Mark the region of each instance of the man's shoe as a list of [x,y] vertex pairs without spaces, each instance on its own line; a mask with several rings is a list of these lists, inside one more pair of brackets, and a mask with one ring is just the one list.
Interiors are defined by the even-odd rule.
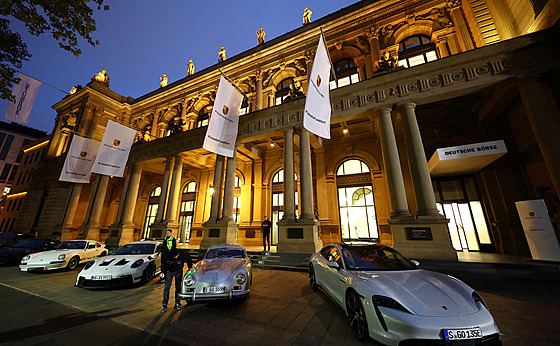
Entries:
[[182,308],[181,304],[176,304],[174,308],[177,310],[181,310],[183,307]]
[[165,312],[164,313],[168,311],[167,306],[163,306],[161,310],[161,312]]

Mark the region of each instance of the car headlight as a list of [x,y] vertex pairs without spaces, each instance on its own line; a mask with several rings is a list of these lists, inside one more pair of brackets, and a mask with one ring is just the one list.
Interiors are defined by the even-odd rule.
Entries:
[[23,257],[21,261],[22,262],[26,262],[31,258],[29,257],[31,256],[27,255]]
[[135,261],[131,266],[131,268],[136,268],[140,266],[144,263],[144,260],[143,259],[139,259]]
[[475,303],[479,302],[488,310],[489,310],[487,306],[480,295],[475,291],[472,292],[472,297],[475,302]]
[[93,259],[92,261],[90,261],[85,265],[83,270],[87,270],[93,266],[95,262]]
[[378,295],[374,295],[373,297],[372,295],[372,300],[375,307],[379,306],[393,309],[403,311],[408,313],[412,313],[409,310],[402,306],[402,305],[392,298],[384,296]]
[[240,273],[236,275],[236,280],[239,285],[241,285],[245,283],[247,279],[246,276],[242,273]]
[[62,254],[58,256],[58,260],[64,260],[66,256],[65,254]]
[[185,276],[184,281],[185,285],[190,286],[194,285],[196,282],[196,276],[192,274],[190,274]]

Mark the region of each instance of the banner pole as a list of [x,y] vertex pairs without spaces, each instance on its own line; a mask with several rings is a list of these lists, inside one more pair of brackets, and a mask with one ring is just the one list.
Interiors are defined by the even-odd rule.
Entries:
[[260,109],[256,104],[256,103],[251,100],[246,94],[231,81],[223,71],[219,68],[218,69],[218,70],[223,77],[238,91],[252,104],[255,106],[257,110],[261,110]]
[[324,36],[324,33],[322,27],[320,27],[321,35],[321,39],[323,40],[325,47],[327,51],[327,55],[329,59],[329,61],[331,68],[331,72],[333,73],[333,77],[335,78],[336,81],[336,72],[335,72],[333,64],[329,54],[328,49],[326,42],[326,40]]
[[20,73],[38,81],[57,90],[62,92],[63,93],[67,95],[69,95],[69,93],[62,90],[48,83],[42,81],[36,78],[26,74],[20,71],[17,72]]

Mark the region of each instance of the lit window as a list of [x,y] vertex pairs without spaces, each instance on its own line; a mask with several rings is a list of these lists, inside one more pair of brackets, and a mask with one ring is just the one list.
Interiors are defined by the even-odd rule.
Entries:
[[359,82],[359,75],[353,59],[346,58],[338,61],[334,64],[334,68],[336,72],[336,80],[330,81],[329,86],[331,90],[334,89],[357,83]]
[[405,67],[407,68],[423,64],[429,62],[437,60],[437,55],[435,50],[435,46],[431,41],[429,37],[424,35],[416,35],[414,36],[408,37],[401,41],[399,45],[399,57],[398,66]]
[[197,128],[205,126],[209,125],[208,124],[209,120],[212,110],[212,105],[207,105],[200,110],[197,121]]
[[293,82],[293,78],[289,77],[282,80],[276,87],[277,93],[276,91],[275,100],[275,105],[278,105],[282,103],[288,97],[290,90],[290,86]]
[[240,112],[239,114],[242,115],[244,115],[248,113],[249,111],[249,103],[248,98],[244,97],[243,101],[241,105]]

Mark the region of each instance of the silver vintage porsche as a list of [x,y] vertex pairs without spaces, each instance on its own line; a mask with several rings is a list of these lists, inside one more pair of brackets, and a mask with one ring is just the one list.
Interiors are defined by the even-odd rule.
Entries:
[[240,245],[217,245],[209,248],[206,252],[202,260],[195,264],[191,270],[186,273],[183,280],[181,292],[179,297],[189,302],[223,299],[243,298],[249,295],[252,281],[252,267],[251,262],[244,247]]

